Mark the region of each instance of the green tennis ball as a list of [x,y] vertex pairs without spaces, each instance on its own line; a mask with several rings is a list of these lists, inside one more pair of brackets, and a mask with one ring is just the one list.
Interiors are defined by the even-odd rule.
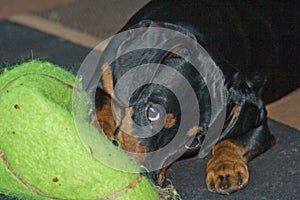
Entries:
[[[103,152],[104,159],[110,159],[129,169],[138,169],[138,165],[129,159],[126,154],[120,151],[110,143],[90,125],[84,117],[88,111],[88,99],[85,93],[80,92],[80,88],[74,88],[75,79],[74,75],[48,62],[32,61],[16,66],[10,70],[5,70],[0,77],[0,193],[11,196],[15,196],[21,199],[73,199],[86,200],[107,199],[134,200],[147,199],[152,200],[159,199],[157,192],[150,181],[136,173],[130,173],[113,169],[94,158],[92,148],[84,146],[78,134],[78,129],[85,130],[91,143],[95,139],[99,148],[97,152]],[[73,91],[79,98],[75,105],[79,107],[83,114],[76,126],[74,121],[72,100]]]

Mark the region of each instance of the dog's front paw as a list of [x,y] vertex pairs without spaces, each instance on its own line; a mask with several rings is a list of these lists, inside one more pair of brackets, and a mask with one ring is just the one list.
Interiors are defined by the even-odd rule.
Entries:
[[206,174],[206,184],[209,191],[227,195],[241,189],[247,185],[249,178],[249,173],[247,163],[243,158],[241,154],[235,149],[228,148],[228,143],[226,146],[222,146],[225,148],[219,148],[215,152],[210,160],[207,165]]

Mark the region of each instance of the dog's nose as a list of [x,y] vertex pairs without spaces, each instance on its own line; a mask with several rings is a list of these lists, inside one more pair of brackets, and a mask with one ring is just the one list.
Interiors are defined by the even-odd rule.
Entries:
[[112,144],[118,147],[119,145],[119,144],[118,140],[114,139],[112,140]]

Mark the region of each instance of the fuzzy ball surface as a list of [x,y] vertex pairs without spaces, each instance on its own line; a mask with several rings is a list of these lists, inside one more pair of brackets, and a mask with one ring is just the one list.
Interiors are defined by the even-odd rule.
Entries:
[[[145,199],[154,200],[159,198],[152,184],[145,178],[136,173],[130,173],[116,170],[95,159],[92,150],[83,145],[74,122],[72,96],[79,95],[81,100],[75,106],[82,106],[82,113],[88,112],[86,104],[88,100],[85,94],[80,92],[80,88],[74,88],[75,76],[71,73],[51,63],[33,60],[16,66],[9,70],[4,70],[0,77],[0,193],[24,199],[74,199],[87,200],[106,199],[135,200]],[[106,159],[112,159],[129,168],[137,168],[138,166],[114,146],[82,117],[80,128],[86,131],[91,136],[89,140],[95,139],[99,144],[100,151]]]

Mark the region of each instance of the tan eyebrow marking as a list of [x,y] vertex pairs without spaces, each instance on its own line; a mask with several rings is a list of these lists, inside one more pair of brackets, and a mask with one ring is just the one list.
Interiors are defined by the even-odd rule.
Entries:
[[171,128],[175,125],[177,120],[175,116],[173,115],[175,114],[169,113],[168,113],[166,117],[166,121],[164,125],[165,128]]
[[105,91],[112,97],[113,97],[114,92],[113,79],[112,70],[110,65],[108,64],[104,64],[102,67],[102,80]]

